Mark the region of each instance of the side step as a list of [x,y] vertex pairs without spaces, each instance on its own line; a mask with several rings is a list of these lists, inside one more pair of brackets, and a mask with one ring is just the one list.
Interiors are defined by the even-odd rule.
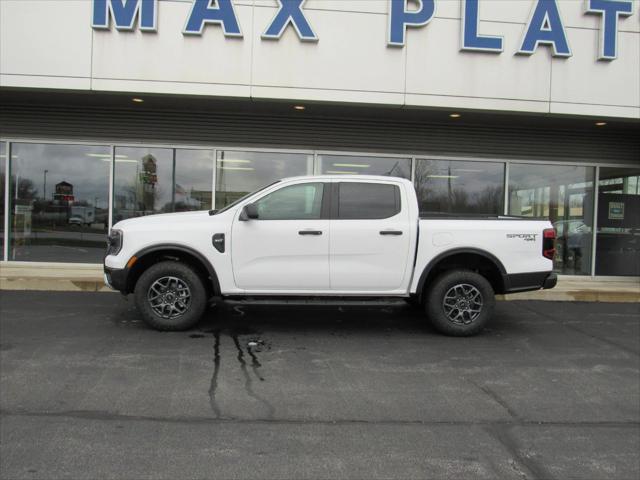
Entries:
[[377,298],[373,299],[344,297],[336,298],[278,298],[244,297],[240,298],[228,297],[222,298],[217,296],[212,303],[223,303],[229,305],[265,305],[318,306],[403,306],[407,305],[407,300],[400,298]]

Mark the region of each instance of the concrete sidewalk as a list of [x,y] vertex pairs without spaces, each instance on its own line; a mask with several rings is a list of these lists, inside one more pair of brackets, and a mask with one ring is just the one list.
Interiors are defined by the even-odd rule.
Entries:
[[[112,292],[103,284],[102,265],[82,265],[47,263],[16,263],[0,263],[0,290],[19,290]],[[574,301],[626,302],[640,303],[640,279],[633,277],[624,280],[619,277],[614,279],[583,277],[560,277],[555,289],[496,296],[500,300],[529,300]]]

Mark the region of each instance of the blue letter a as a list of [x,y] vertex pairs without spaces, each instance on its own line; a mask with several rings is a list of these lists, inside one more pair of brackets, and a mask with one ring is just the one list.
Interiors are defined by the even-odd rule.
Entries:
[[221,24],[225,36],[243,37],[240,28],[231,0],[217,0],[217,8],[210,7],[211,0],[194,0],[191,11],[182,34],[188,34],[201,35],[206,23]]
[[566,36],[564,28],[558,9],[556,0],[538,0],[530,20],[527,26],[520,50],[517,53],[529,55],[535,53],[538,45],[543,44],[551,45],[553,48],[553,56],[570,57],[571,53]]

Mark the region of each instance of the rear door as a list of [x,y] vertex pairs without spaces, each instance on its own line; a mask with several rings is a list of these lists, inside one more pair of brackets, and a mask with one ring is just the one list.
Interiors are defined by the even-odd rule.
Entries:
[[308,182],[284,186],[266,195],[254,202],[258,211],[258,218],[243,221],[237,216],[234,221],[232,229],[232,263],[236,286],[249,292],[262,293],[285,293],[307,291],[330,291],[329,264],[329,221],[328,203],[323,203],[325,184],[318,182]]
[[336,182],[332,186],[332,209],[330,253],[331,287],[334,292],[354,293],[363,292],[391,292],[407,289],[407,270],[410,258],[409,251],[411,234],[409,212],[406,205],[407,199],[400,184],[391,182],[358,181],[354,179]]

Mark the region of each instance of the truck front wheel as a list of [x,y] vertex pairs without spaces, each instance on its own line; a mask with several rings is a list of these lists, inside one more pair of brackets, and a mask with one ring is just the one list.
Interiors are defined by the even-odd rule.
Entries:
[[453,270],[444,273],[437,277],[426,293],[426,313],[433,326],[441,333],[453,336],[471,336],[481,332],[492,315],[495,304],[495,296],[493,288],[486,278],[479,274],[468,270]]
[[174,261],[164,261],[155,264],[150,267],[141,275],[136,284],[134,293],[136,305],[146,323],[157,330],[170,331],[179,331],[188,329],[197,323],[205,311],[207,303],[206,292],[202,280],[192,268],[185,264]]

